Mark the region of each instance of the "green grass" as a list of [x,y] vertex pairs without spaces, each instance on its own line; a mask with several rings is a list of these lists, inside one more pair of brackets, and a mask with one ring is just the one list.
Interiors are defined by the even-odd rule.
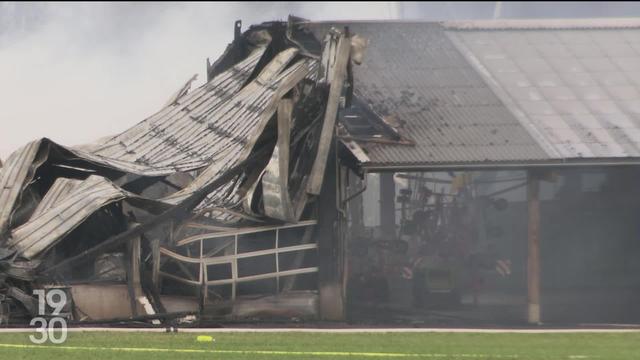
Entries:
[[[390,359],[403,358],[450,359],[581,359],[640,359],[640,333],[503,334],[469,333],[402,333],[348,334],[307,333],[205,333],[217,339],[215,343],[196,343],[196,336],[204,333],[121,333],[93,332],[89,333],[70,333],[66,343],[60,346],[47,343],[47,347],[33,348],[27,333],[0,333],[0,344],[22,344],[30,348],[9,348],[0,346],[0,359],[18,360],[23,359],[115,359],[119,360],[134,359],[287,359]],[[206,352],[194,353],[161,351],[141,352],[129,350],[117,350],[114,348],[179,349],[205,350]],[[361,353],[374,353],[421,354],[421,356],[403,357],[381,355],[374,357]],[[267,354],[262,351],[273,351],[281,353]],[[326,354],[311,354],[324,351]]]

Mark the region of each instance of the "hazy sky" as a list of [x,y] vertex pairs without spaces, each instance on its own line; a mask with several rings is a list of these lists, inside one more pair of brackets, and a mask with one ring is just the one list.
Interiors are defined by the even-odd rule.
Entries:
[[0,3],[0,158],[4,159],[14,150],[34,138],[47,137],[66,145],[80,144],[122,131],[158,110],[177,89],[195,73],[199,73],[198,86],[207,78],[204,74],[206,58],[216,59],[233,37],[233,24],[236,19],[243,19],[243,29],[254,23],[285,18],[292,14],[316,20],[329,19],[387,19],[393,16],[394,6],[387,2],[371,4],[355,3],[157,3]]
[[[199,84],[203,83],[206,58],[216,59],[232,39],[234,21],[241,18],[245,29],[251,24],[270,20],[285,19],[291,14],[314,20],[349,19],[390,19],[398,16],[434,20],[470,18],[489,18],[494,15],[495,2],[449,2],[405,3],[397,8],[395,2],[359,3],[340,2],[336,3],[292,2],[258,3],[18,3],[0,2],[0,158],[5,159],[9,153],[28,141],[45,136],[66,145],[77,145],[120,132],[157,111],[178,88],[195,73],[199,73]],[[640,16],[640,2],[502,2],[501,17],[571,17]]]

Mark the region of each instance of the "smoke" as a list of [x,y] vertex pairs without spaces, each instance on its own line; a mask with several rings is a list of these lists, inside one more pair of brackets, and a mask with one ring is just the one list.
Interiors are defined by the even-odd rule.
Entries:
[[[12,151],[28,141],[45,136],[66,145],[86,143],[124,130],[153,113],[194,73],[199,73],[199,81],[203,83],[206,58],[216,59],[233,37],[233,22],[239,18],[245,26],[271,20],[284,20],[291,14],[314,20],[343,20],[404,18],[434,20],[494,17],[495,2],[433,2],[407,3],[387,2],[365,3],[356,2],[194,3],[0,3],[0,157],[5,158]],[[563,17],[640,16],[640,3],[608,2],[556,2],[503,2],[501,13],[503,17]]]
[[0,3],[0,157],[5,158],[14,150],[28,141],[45,136],[66,145],[77,145],[120,132],[157,111],[176,90],[195,73],[199,74],[199,84],[205,80],[205,59],[216,59],[232,39],[234,21],[241,18],[245,28],[251,24],[272,20],[284,20],[291,14],[315,20],[344,19],[387,19],[394,16],[395,5],[389,2],[371,3],[277,3]]

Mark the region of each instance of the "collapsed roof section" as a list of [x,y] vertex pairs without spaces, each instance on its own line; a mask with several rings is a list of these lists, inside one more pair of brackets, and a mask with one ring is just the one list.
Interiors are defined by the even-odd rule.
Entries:
[[[236,37],[219,60],[207,67],[208,82],[190,92],[193,77],[173,95],[164,108],[126,131],[101,142],[80,147],[66,147],[45,138],[31,142],[9,156],[0,172],[0,288],[26,290],[30,287],[54,282],[65,270],[119,248],[134,239],[159,237],[164,253],[186,259],[187,254],[179,248],[179,240],[158,232],[161,227],[198,223],[210,231],[215,229],[224,233],[248,226],[291,223],[311,219],[313,201],[320,193],[341,99],[348,84],[352,50],[351,37],[347,29],[332,29],[321,42],[292,19],[289,23],[275,22],[254,26],[244,33],[236,32]],[[17,280],[31,281],[26,285]]]

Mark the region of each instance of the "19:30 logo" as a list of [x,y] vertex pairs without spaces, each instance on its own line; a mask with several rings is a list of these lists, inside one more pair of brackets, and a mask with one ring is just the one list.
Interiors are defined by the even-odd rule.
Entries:
[[[67,296],[64,291],[57,289],[52,289],[45,293],[44,288],[33,292],[38,298],[38,317],[33,318],[30,323],[30,327],[38,325],[36,332],[41,334],[41,336],[32,335],[28,336],[31,342],[37,344],[42,344],[48,341],[55,344],[60,344],[65,342],[67,338],[67,322],[63,317],[59,316],[67,302]],[[46,306],[52,308],[51,316],[47,321],[46,314]],[[59,331],[56,331],[56,326],[59,326]]]

